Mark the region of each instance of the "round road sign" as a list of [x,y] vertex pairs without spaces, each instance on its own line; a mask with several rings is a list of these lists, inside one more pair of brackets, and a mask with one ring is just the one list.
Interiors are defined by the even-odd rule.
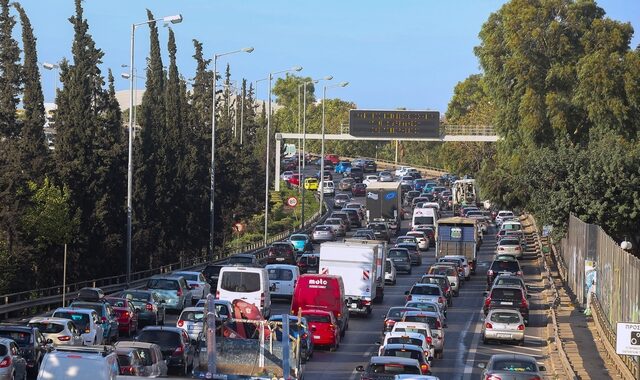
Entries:
[[293,207],[295,207],[298,203],[298,201],[296,197],[289,197],[286,202],[288,206]]

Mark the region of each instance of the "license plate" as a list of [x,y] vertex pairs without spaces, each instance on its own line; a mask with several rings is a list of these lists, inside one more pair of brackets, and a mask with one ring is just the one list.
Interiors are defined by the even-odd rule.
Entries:
[[358,307],[357,303],[351,303],[351,308],[357,308]]
[[511,334],[502,333],[498,333],[497,336],[499,338],[511,339]]
[[188,331],[192,331],[194,327],[195,326],[190,325],[188,326],[187,327]]
[[513,302],[502,301],[501,300],[500,305],[513,305]]
[[284,261],[284,258],[276,258],[276,261]]
[[314,335],[313,338],[316,339],[321,339],[321,336],[317,335]]

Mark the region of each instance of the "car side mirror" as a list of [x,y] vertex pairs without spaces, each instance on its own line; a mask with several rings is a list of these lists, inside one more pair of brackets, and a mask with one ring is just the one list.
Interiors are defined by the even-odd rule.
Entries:
[[543,365],[539,365],[538,367],[539,371],[546,371],[546,367]]
[[376,341],[375,343],[374,341],[374,344],[379,345],[381,345],[381,342],[380,341]]
[[405,291],[404,293],[405,295],[409,295],[410,293],[410,291]]
[[364,366],[357,366],[356,369],[357,372],[364,372]]
[[479,368],[484,369],[486,368],[486,364],[484,363],[478,363],[477,366]]
[[53,344],[53,340],[51,339],[46,339],[46,344]]

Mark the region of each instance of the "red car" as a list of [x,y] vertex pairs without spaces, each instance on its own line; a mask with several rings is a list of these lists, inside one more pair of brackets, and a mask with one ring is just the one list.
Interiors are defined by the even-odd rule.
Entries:
[[352,196],[356,197],[359,196],[365,196],[366,194],[366,184],[358,183],[354,184],[353,184],[351,191],[352,191]]
[[300,186],[300,175],[298,174],[294,174],[289,178],[288,183],[292,186]]
[[325,159],[331,161],[333,165],[337,165],[340,161],[340,157],[338,155],[334,154],[327,154],[326,156],[325,154]]
[[125,298],[106,297],[105,299],[111,304],[117,316],[119,328],[119,332],[129,337],[133,336],[138,330],[138,314],[132,302]]
[[311,332],[314,345],[328,345],[331,351],[335,351],[339,347],[340,341],[340,330],[337,321],[332,312],[323,310],[313,309],[301,310],[302,317],[306,318]]

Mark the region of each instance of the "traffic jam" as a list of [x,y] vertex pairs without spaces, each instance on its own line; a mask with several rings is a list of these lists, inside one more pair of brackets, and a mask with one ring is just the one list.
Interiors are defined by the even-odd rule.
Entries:
[[[393,171],[378,171],[374,160],[341,161],[335,154],[324,157],[325,172],[305,178],[292,170],[283,172],[281,178],[289,187],[304,187],[305,191],[324,192],[330,209],[325,220],[307,230],[270,245],[262,256],[253,252],[234,255],[205,267],[153,276],[141,285],[113,293],[89,287],[80,290],[74,299],[45,316],[36,316],[21,323],[0,325],[0,337],[13,339],[20,352],[6,346],[4,363],[12,363],[14,378],[60,379],[83,378],[90,372],[92,379],[123,377],[259,378],[438,379],[438,365],[445,357],[449,316],[456,311],[457,299],[467,284],[481,283],[485,289],[480,322],[480,339],[483,345],[524,345],[530,318],[530,288],[520,264],[527,252],[527,237],[518,215],[508,210],[493,210],[480,203],[474,178],[445,175],[438,178],[424,178],[418,169],[402,166]],[[341,356],[341,345],[350,334],[357,334],[361,321],[381,318],[372,339],[376,348],[360,359],[348,359],[352,371],[348,376],[330,375],[327,368],[306,372],[313,366],[314,354],[325,355],[320,367]],[[544,367],[531,355],[498,352],[479,365],[482,380],[513,378],[543,379]],[[480,246],[496,241],[491,262],[479,261]],[[207,335],[207,311],[215,309],[215,332]],[[402,295],[402,303],[385,303],[385,294]],[[212,374],[209,350],[215,344],[216,372]]]

